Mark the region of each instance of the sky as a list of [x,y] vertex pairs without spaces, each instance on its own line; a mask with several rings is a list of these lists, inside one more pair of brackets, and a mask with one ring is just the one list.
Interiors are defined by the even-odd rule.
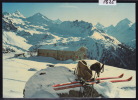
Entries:
[[26,17],[29,17],[33,15],[38,12],[44,15],[50,19],[54,20],[59,19],[62,21],[66,21],[83,20],[87,22],[91,23],[94,25],[99,22],[100,23],[105,26],[116,25],[119,21],[124,19],[127,18],[132,22],[135,22],[135,3],[117,3],[117,5],[115,6],[104,6],[100,5],[97,3],[43,3],[37,3],[34,2],[30,3],[2,3],[2,8],[3,12],[7,12],[12,13],[18,10],[19,11]]

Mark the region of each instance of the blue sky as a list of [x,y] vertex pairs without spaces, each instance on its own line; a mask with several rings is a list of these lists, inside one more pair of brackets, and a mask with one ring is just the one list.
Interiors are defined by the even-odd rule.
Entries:
[[83,20],[89,22],[93,24],[95,24],[98,22],[104,25],[104,26],[115,25],[121,20],[125,18],[128,18],[130,21],[135,22],[135,3],[117,3],[117,5],[115,6],[102,6],[97,4],[99,3],[46,3],[42,2],[44,3],[4,3],[2,4],[3,12],[6,12],[4,11],[11,13],[15,12],[16,10],[20,11],[25,17],[33,16],[32,15],[39,12],[46,16],[50,19],[57,20],[55,19],[60,19],[60,20],[64,21],[71,20],[69,21],[78,20]]

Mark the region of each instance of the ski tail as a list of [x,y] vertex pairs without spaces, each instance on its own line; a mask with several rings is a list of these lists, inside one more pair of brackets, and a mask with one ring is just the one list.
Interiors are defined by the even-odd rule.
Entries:
[[72,88],[84,86],[81,84],[79,84],[77,85],[66,86],[62,87],[54,88],[54,90],[60,90]]
[[76,82],[72,82],[60,84],[53,85],[52,87],[55,87],[67,85],[78,83],[80,82],[78,81],[74,81]]

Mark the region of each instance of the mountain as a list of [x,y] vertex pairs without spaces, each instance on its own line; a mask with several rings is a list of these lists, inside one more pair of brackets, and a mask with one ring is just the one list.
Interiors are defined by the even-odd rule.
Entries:
[[126,18],[117,23],[116,27],[115,25],[116,31],[122,32],[130,27],[131,27],[132,23],[129,19]]
[[104,28],[104,31],[109,34],[110,33],[114,32],[115,31],[115,27],[112,25],[109,26]]
[[53,20],[53,23],[56,24],[61,24],[63,22],[59,19],[55,20]]
[[64,37],[71,36],[80,37],[85,36],[83,37],[90,35],[88,34],[92,34],[92,26],[93,28],[92,24],[84,21],[80,21],[76,20],[77,21],[65,21],[60,24],[56,25],[58,24],[52,25],[49,26],[49,31],[53,33],[57,33],[59,35],[66,36]]
[[[26,51],[30,50],[31,51],[36,50],[39,48],[43,48],[47,49],[47,47],[55,48],[61,48],[61,47],[65,48],[69,48],[69,50],[73,50],[74,48],[78,48],[83,46],[88,48],[87,57],[90,59],[95,59],[99,61],[108,65],[116,66],[118,67],[130,69],[134,69],[136,68],[135,61],[135,57],[136,51],[122,43],[112,36],[109,35],[105,33],[105,30],[103,31],[95,27],[90,23],[83,21],[77,21],[79,20],[73,21],[64,21],[61,23],[53,23],[53,20],[49,19],[45,16],[39,13],[27,18],[23,17],[18,17],[10,16],[13,14],[8,14],[5,16],[3,16],[3,20],[10,19],[11,23],[16,27],[17,30],[13,32],[12,28],[7,29],[6,31],[7,26],[2,23],[3,27],[3,40],[4,38],[3,47],[5,48],[9,47],[10,48],[14,47],[15,51]],[[132,25],[129,29],[130,31],[134,29],[135,25]],[[102,26],[104,30],[105,29],[102,25],[98,25],[96,26],[100,28]],[[16,11],[16,15],[21,15],[21,13],[17,12]],[[20,43],[21,43],[25,44],[24,45],[23,47]],[[13,37],[10,35],[14,33]],[[121,27],[121,24],[117,25]],[[8,25],[10,22],[7,21]],[[114,29],[113,25],[111,27]],[[125,21],[121,22],[123,24],[124,22]],[[18,38],[17,40],[16,42],[16,38]],[[134,39],[133,42],[135,41]]]
[[12,15],[11,14],[7,12],[3,12],[2,15],[4,17]]
[[110,35],[116,37],[118,40],[126,45],[127,45],[133,48],[136,48],[135,43],[136,45],[135,41],[136,37],[136,33],[135,29],[136,31],[135,23],[133,23],[128,19],[126,18],[117,23],[117,25],[115,27],[111,26],[105,28],[105,32]]
[[10,19],[2,17],[2,22],[3,26],[2,24],[2,29],[6,30],[7,31],[17,31],[17,29]]
[[19,28],[20,27],[25,27],[23,26],[27,24],[26,17],[23,17],[25,16],[18,11],[13,12],[15,13],[11,13],[5,12],[3,14],[3,19],[6,19],[11,20],[11,21],[15,26]]
[[22,19],[23,18],[27,18],[17,10],[18,11],[16,11],[13,13],[3,12],[3,16],[6,17],[14,18],[18,18]]
[[38,13],[34,14],[34,15],[27,18],[27,21],[31,22],[32,24],[39,25],[46,25],[52,23],[52,20],[49,19],[45,16],[40,13]]
[[105,28],[103,25],[98,22],[95,26],[96,28],[102,32],[104,32],[104,28]]
[[11,14],[15,17],[24,18],[27,18],[23,16],[25,15],[21,14],[18,10],[13,13]]

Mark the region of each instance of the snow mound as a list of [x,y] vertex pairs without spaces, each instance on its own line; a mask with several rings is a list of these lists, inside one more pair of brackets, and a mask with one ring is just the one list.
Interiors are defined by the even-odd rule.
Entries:
[[119,98],[119,90],[110,82],[105,82],[98,84],[94,85],[94,88],[101,94],[105,97],[108,98]]
[[[55,91],[52,86],[53,85],[57,84],[64,83],[72,81],[75,81],[75,76],[72,71],[65,67],[61,66],[56,66],[58,67],[48,67],[45,69],[43,69],[39,71],[29,79],[25,86],[25,98],[40,98],[38,97],[44,98],[42,97],[47,98],[52,98],[50,97],[55,98],[53,97],[57,98],[58,97],[57,93],[68,93],[69,89],[59,91]],[[77,89],[79,90],[79,88],[74,88]]]
[[35,95],[34,93],[32,97],[35,98],[53,98],[57,97],[57,96],[47,91],[42,90],[35,92]]

